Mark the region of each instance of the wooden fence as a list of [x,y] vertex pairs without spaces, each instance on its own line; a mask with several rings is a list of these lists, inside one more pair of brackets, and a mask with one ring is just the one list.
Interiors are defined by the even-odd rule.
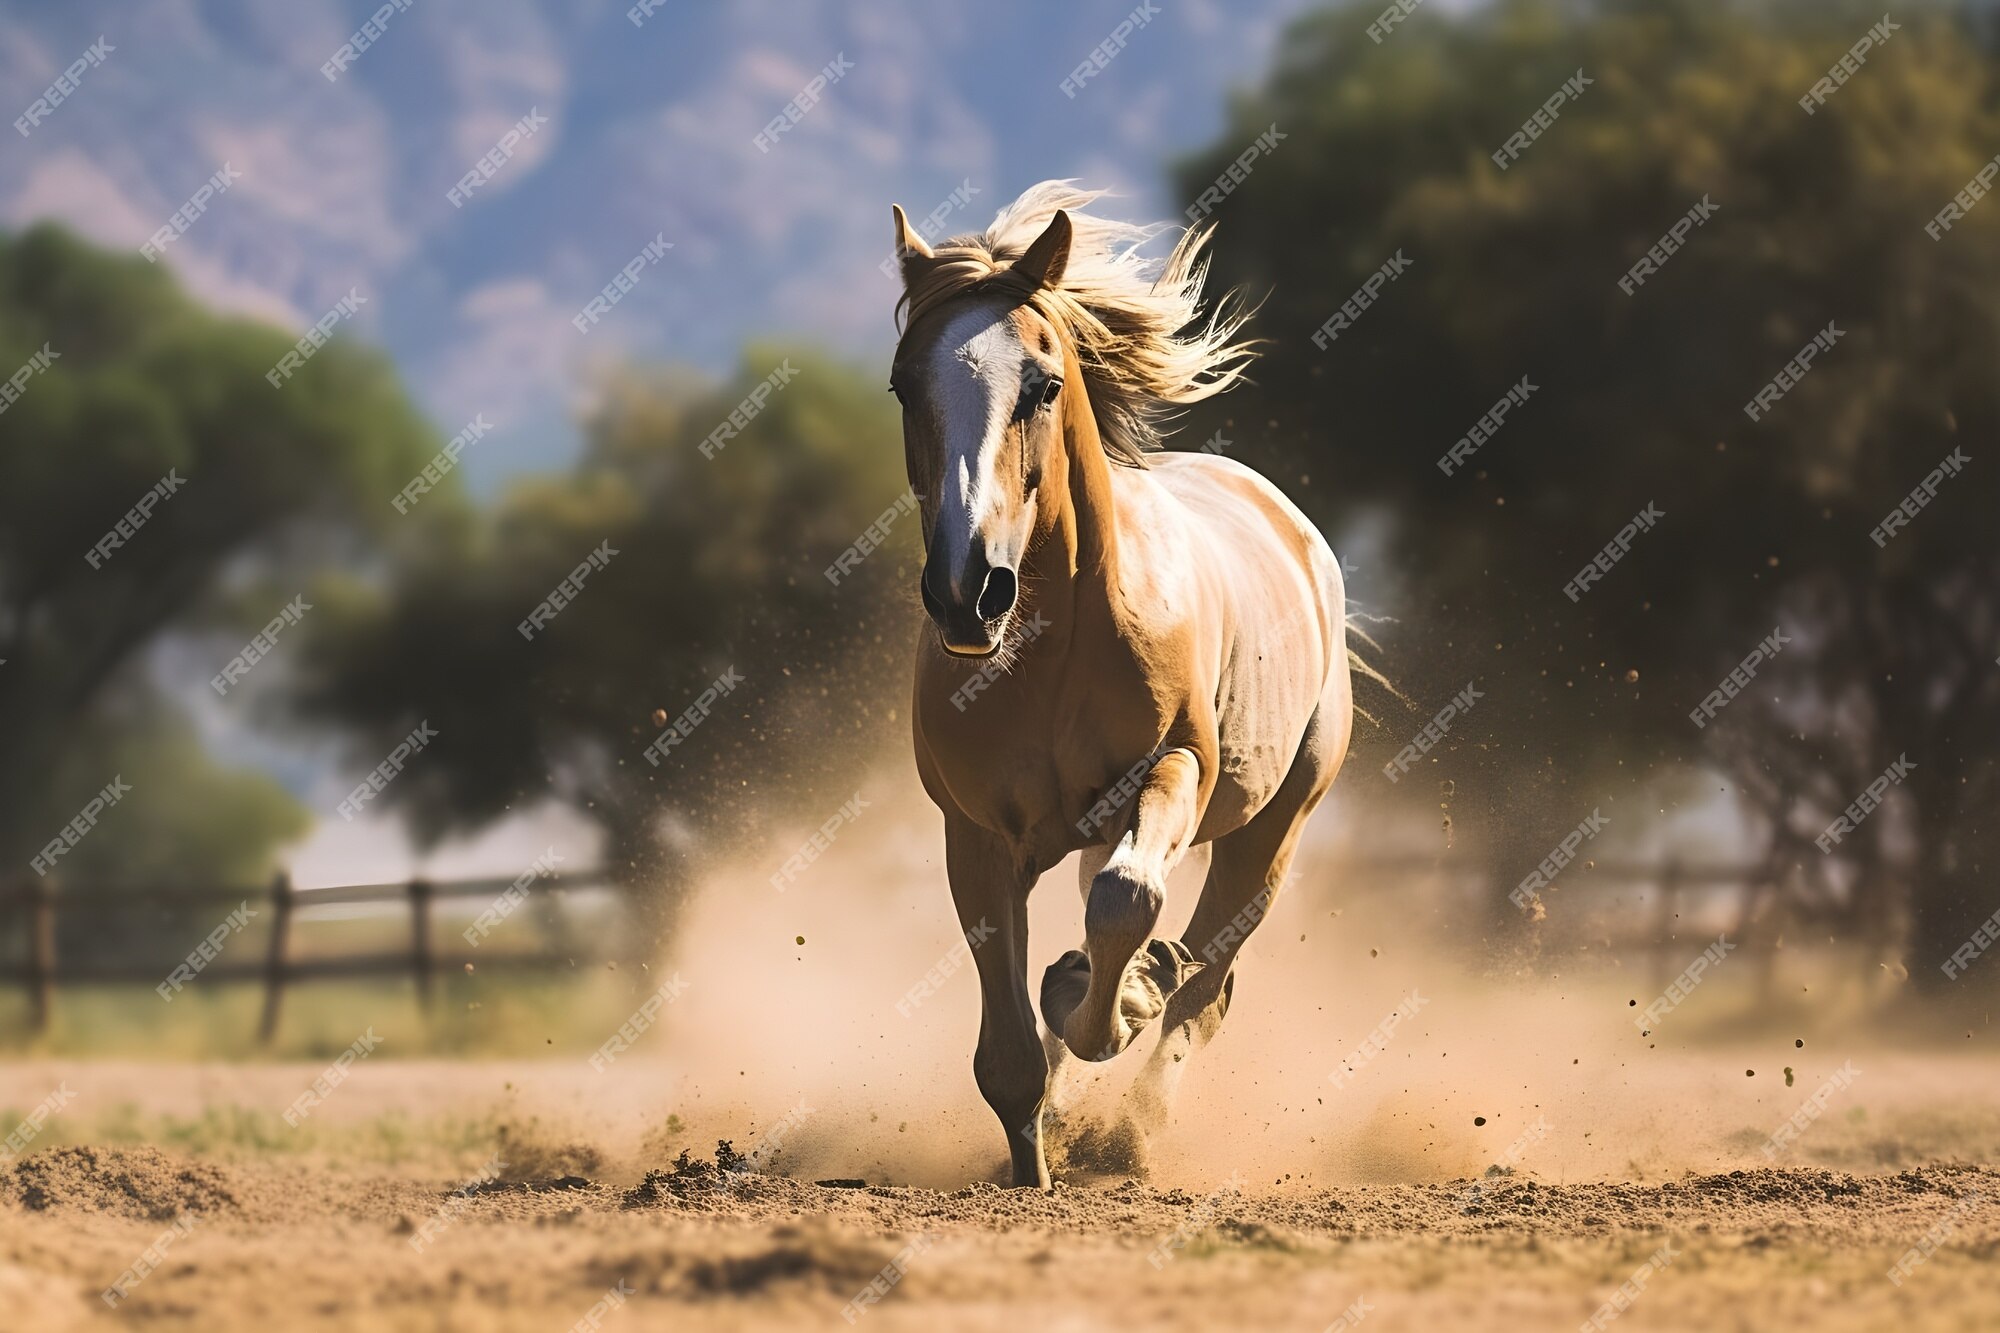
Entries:
[[[567,872],[561,880],[489,878],[355,885],[299,890],[283,872],[265,889],[170,888],[131,891],[131,904],[105,893],[73,898],[48,879],[29,883],[10,896],[12,910],[26,926],[25,958],[17,963],[0,963],[0,984],[15,983],[26,988],[32,1028],[45,1031],[51,1019],[57,983],[164,984],[171,973],[126,962],[73,961],[59,966],[57,936],[58,912],[130,907],[207,909],[221,915],[247,901],[260,904],[269,922],[263,958],[217,955],[198,971],[199,985],[255,982],[264,988],[258,1038],[267,1043],[276,1035],[287,987],[305,981],[404,975],[413,977],[420,1006],[428,1013],[434,1002],[438,973],[471,964],[493,970],[554,970],[572,965],[572,953],[485,950],[445,953],[436,948],[433,911],[439,899],[482,899],[496,904],[518,886],[528,898],[600,888],[610,883],[600,871]],[[330,957],[293,957],[292,943],[300,915],[321,907],[406,902],[409,915],[408,948]],[[516,900],[508,914],[528,909],[526,900]]]

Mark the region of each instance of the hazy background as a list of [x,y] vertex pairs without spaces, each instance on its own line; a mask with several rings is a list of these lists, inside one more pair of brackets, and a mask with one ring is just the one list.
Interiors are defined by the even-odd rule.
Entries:
[[[794,1006],[898,1023],[856,1000],[855,974],[881,971],[899,996],[953,941],[937,824],[913,795],[906,707],[920,537],[907,519],[837,587],[822,573],[904,490],[893,400],[889,202],[971,231],[1034,180],[1065,175],[1117,191],[1103,211],[1171,222],[1271,125],[1283,134],[1217,206],[1214,281],[1263,301],[1256,383],[1190,416],[1177,446],[1213,445],[1275,478],[1329,534],[1396,695],[1376,686],[1298,890],[1317,918],[1360,907],[1457,978],[1632,969],[1641,1006],[1723,931],[1753,959],[1736,1013],[1827,978],[1864,1014],[1957,1043],[2000,966],[1941,967],[1995,909],[2000,550],[1993,523],[2000,204],[1980,204],[1936,240],[1924,228],[2000,149],[2000,33],[1987,6],[1896,3],[1898,29],[1810,116],[1797,101],[1883,13],[1827,3],[1427,3],[1375,42],[1376,5],[1165,3],[1091,79],[1062,85],[1130,11],[1117,6],[665,5],[635,26],[620,5],[414,3],[334,81],[320,71],[372,6],[257,3],[18,7],[0,18],[0,106],[18,116],[101,36],[111,50],[42,121],[0,145],[0,377],[54,350],[0,417],[0,860],[1,1035],[37,1051],[240,1055],[252,1048],[278,872],[300,887],[397,886],[292,920],[293,961],[376,960],[373,974],[291,987],[277,1047],[339,1051],[372,1013],[406,1014],[407,1050],[584,1055],[676,964],[701,985],[688,941],[742,932],[757,964],[721,968]],[[565,871],[475,948],[459,932],[550,849]],[[243,899],[262,913],[171,1003],[152,990]],[[1594,811],[1608,819],[1530,915],[1506,895]],[[340,801],[419,722],[438,737],[351,823]],[[843,934],[845,971],[785,973],[827,930],[887,919],[892,904],[909,947]],[[282,388],[264,377],[304,329],[352,291],[367,302]],[[132,788],[44,878],[28,864],[114,775]],[[1824,853],[1814,839],[1899,756],[1915,766],[1856,834]],[[874,804],[833,833],[845,870],[769,881],[857,793]],[[1790,642],[1706,728],[1687,716],[1776,627]],[[1883,547],[1868,534],[1955,447],[1972,462]],[[1760,421],[1741,409],[1829,321],[1842,338]],[[1649,502],[1665,517],[1575,603],[1563,586]],[[1524,376],[1536,390],[1460,472],[1435,461]],[[515,626],[603,542],[618,553],[532,642]],[[1504,172],[1489,157],[1579,68],[1593,81]],[[658,768],[640,754],[716,677],[744,679]],[[475,416],[493,427],[406,515],[391,500]],[[587,334],[571,318],[656,236],[673,246]],[[1411,266],[1323,352],[1310,335],[1394,254]],[[494,878],[438,906],[429,948],[412,943],[406,881]],[[446,192],[531,111],[548,119],[461,209]],[[224,695],[209,680],[298,596],[312,608]],[[1398,782],[1382,769],[1469,682],[1481,697]],[[138,250],[225,164],[242,175],[151,263]],[[1632,294],[1617,279],[1701,199],[1717,210]],[[169,471],[185,483],[96,569],[84,556]],[[35,1021],[35,893],[54,903],[55,1006]],[[839,56],[853,64],[766,153],[752,139]],[[781,366],[796,373],[712,460],[699,445]],[[1068,872],[1048,887],[1038,958],[1074,943]],[[420,1022],[410,957],[431,959],[436,996]]]

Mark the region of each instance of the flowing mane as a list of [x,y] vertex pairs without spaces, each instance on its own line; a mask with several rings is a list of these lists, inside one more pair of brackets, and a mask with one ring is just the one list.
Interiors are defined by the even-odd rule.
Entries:
[[[1107,457],[1120,464],[1144,468],[1146,452],[1157,449],[1169,405],[1192,404],[1227,390],[1241,379],[1254,352],[1253,343],[1233,341],[1249,315],[1228,296],[1203,316],[1201,298],[1208,265],[1203,252],[1214,226],[1186,229],[1165,260],[1140,256],[1138,248],[1167,228],[1167,224],[1143,226],[1096,217],[1082,211],[1105,192],[1078,188],[1072,180],[1049,180],[1033,186],[1000,211],[984,233],[952,237],[935,248],[933,261],[904,265],[908,287],[898,306],[899,329],[905,329],[941,302],[974,291],[1015,291],[1070,335],[1076,347]],[[1008,273],[1008,266],[1024,253],[1060,209],[1069,212],[1074,234],[1068,260],[1055,287],[1031,290]]]

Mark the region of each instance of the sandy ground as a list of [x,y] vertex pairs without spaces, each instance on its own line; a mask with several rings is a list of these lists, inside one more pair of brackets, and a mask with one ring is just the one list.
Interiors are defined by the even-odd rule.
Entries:
[[[1514,1129],[1492,1142],[1518,1165],[1473,1179],[1412,1166],[1410,1182],[1321,1184],[1236,1170],[1203,1187],[1080,1166],[1049,1196],[980,1182],[949,1189],[815,1181],[801,1163],[850,1161],[805,1141],[754,1164],[775,1174],[723,1174],[703,1155],[565,1138],[559,1095],[525,1093],[533,1066],[380,1065],[329,1102],[320,1146],[291,1153],[250,1141],[202,1145],[198,1151],[75,1143],[32,1150],[0,1173],[0,1328],[53,1332],[121,1327],[182,1330],[777,1329],[828,1327],[1035,1329],[1574,1329],[1601,1313],[1621,1329],[1992,1329],[2000,1198],[1991,1122],[1970,1110],[1940,1129],[1941,1088],[1956,1084],[1972,1106],[1993,1094],[1965,1063],[1908,1055],[1873,1067],[1878,1089],[1866,1127],[1830,1114],[1806,1136],[1807,1156],[1875,1163],[1870,1169],[1764,1165],[1756,1147],[1717,1147],[1743,1164],[1724,1170],[1634,1170],[1646,1180],[1551,1180],[1568,1131],[1549,1126],[1526,1150]],[[159,1103],[281,1105],[308,1068],[36,1064],[0,1070],[0,1095],[60,1083],[82,1109],[144,1087]],[[496,1108],[490,1161],[426,1144],[439,1136],[403,1115],[449,1090]],[[400,1152],[327,1146],[385,1121],[406,1126]],[[99,1296],[152,1247],[160,1262],[111,1310]],[[1898,1286],[1887,1273],[1929,1233],[1940,1243]]]
[[[1626,954],[1610,939],[1558,957],[1527,929],[1482,938],[1450,900],[1313,859],[1250,941],[1222,1035],[1187,1063],[1171,1123],[1138,1154],[1121,1151],[1120,1118],[1150,1044],[1065,1078],[1051,1156],[1061,1182],[1051,1195],[1002,1190],[1003,1141],[969,1074],[978,994],[939,874],[935,821],[887,799],[782,894],[767,879],[793,837],[713,885],[680,926],[671,962],[617,972],[611,1027],[674,974],[677,997],[614,1064],[595,1070],[557,1018],[524,1020],[514,1048],[547,1058],[453,1062],[411,1058],[418,1033],[363,1005],[338,1020],[383,1041],[299,1128],[280,1118],[325,1060],[221,1064],[35,1058],[0,1064],[0,1111],[21,1116],[60,1089],[69,1100],[14,1163],[0,1154],[0,1333],[130,1327],[179,1330],[960,1329],[1570,1330],[1992,1329],[2000,1326],[2000,1033],[1976,997],[1918,1007],[1897,970],[1789,949],[1774,972],[1732,955],[1650,1027],[1644,1011],[1723,925],[1687,918],[1662,956]],[[1077,939],[1075,878],[1056,871],[1032,901],[1032,975]],[[158,1262],[113,1310],[99,1296],[151,1248]],[[751,1155],[753,1171],[722,1176],[712,1159],[720,1139]],[[1803,1115],[1797,1140],[1766,1156],[1773,1130]],[[1888,1270],[1915,1248],[1927,1257],[1897,1284]],[[1170,920],[1191,905],[1186,876],[1169,893]],[[474,1006],[488,982],[475,972],[455,999]],[[1654,919],[1640,899],[1604,905]]]

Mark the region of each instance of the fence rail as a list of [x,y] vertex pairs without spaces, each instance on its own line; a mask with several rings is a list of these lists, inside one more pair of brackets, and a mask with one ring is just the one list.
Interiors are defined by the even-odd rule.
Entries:
[[[31,1028],[44,1032],[52,1019],[57,982],[159,985],[168,979],[156,969],[130,963],[58,962],[57,927],[60,912],[100,910],[123,899],[150,907],[221,908],[258,900],[269,913],[268,937],[262,959],[213,959],[198,972],[203,984],[260,983],[264,989],[258,1039],[267,1043],[276,1037],[287,987],[306,981],[410,975],[415,981],[419,1005],[427,1014],[433,1006],[438,973],[472,964],[491,970],[556,970],[572,965],[571,955],[521,950],[441,953],[435,944],[434,905],[441,899],[496,899],[517,889],[531,898],[608,886],[604,872],[589,869],[557,879],[488,877],[440,881],[424,879],[298,890],[282,872],[263,888],[231,889],[178,885],[122,887],[117,899],[103,893],[74,899],[48,879],[27,884],[3,901],[26,926],[26,959],[0,965],[0,984],[18,984],[28,991]],[[328,957],[294,957],[292,949],[298,914],[322,907],[407,902],[410,922],[408,948]]]

